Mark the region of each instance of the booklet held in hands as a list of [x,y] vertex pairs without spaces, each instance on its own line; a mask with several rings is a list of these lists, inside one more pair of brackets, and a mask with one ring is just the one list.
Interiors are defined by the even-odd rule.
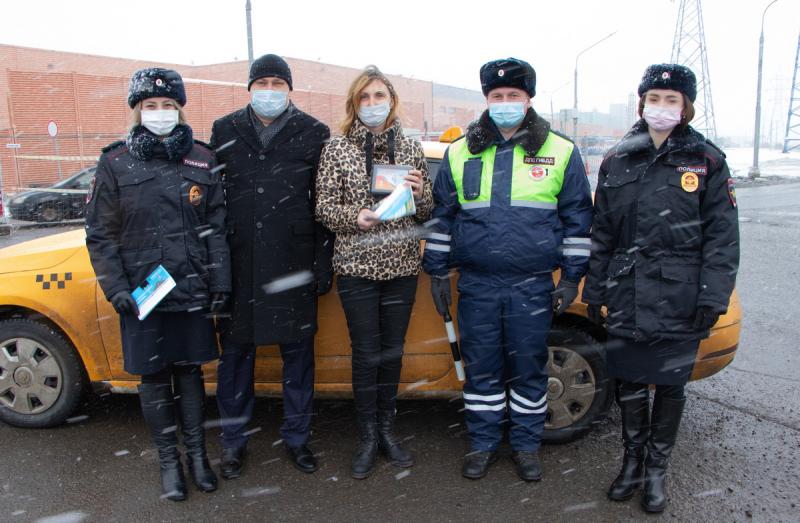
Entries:
[[132,292],[132,296],[136,302],[139,310],[138,318],[140,321],[146,318],[155,307],[176,285],[175,281],[163,266],[159,265],[147,278],[144,286],[139,286]]
[[386,197],[377,206],[374,211],[378,216],[381,221],[385,221],[397,219],[416,214],[416,208],[412,191],[410,187],[404,184],[400,184]]

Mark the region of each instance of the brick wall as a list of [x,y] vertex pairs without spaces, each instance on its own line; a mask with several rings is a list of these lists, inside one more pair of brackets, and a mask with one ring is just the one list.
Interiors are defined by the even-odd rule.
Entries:
[[[49,185],[93,163],[103,146],[125,135],[130,111],[126,103],[128,79],[133,71],[142,67],[159,66],[177,70],[185,78],[188,102],[185,108],[189,122],[198,139],[208,141],[214,120],[249,103],[249,94],[246,89],[248,66],[246,61],[197,66],[154,62],[0,45],[0,165],[2,169],[4,193],[14,192],[21,187]],[[350,83],[361,70],[306,60],[287,58],[292,70],[294,89],[290,97],[298,107],[324,122],[336,133],[344,113],[345,96]],[[404,127],[420,130],[441,131],[452,125],[466,126],[478,113],[474,100],[444,97],[439,100],[434,95],[438,86],[433,83],[397,75],[388,75],[401,98],[401,113]],[[54,139],[47,134],[47,125],[50,119],[58,123],[58,136]],[[9,143],[21,144],[19,149],[6,148]]]

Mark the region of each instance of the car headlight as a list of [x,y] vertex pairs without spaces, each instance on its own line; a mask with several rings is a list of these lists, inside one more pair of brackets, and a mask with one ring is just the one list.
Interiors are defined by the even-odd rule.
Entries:
[[30,195],[21,195],[11,199],[10,204],[16,205],[17,204],[22,204],[27,200]]

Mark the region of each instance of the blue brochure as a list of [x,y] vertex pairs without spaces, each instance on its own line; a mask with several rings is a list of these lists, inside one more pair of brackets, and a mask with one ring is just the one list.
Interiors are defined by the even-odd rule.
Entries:
[[146,279],[146,285],[138,287],[133,291],[132,296],[136,301],[139,311],[138,320],[143,320],[155,307],[176,285],[175,281],[163,266],[159,265]]

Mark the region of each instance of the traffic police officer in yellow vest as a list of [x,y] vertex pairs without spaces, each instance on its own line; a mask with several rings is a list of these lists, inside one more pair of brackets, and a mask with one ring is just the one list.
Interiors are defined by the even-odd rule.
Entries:
[[[549,124],[530,107],[536,84],[535,72],[528,62],[509,57],[482,65],[479,76],[489,108],[469,126],[466,135],[449,146],[434,184],[435,207],[422,263],[431,276],[433,300],[442,315],[452,302],[448,269],[458,269],[458,324],[467,377],[463,395],[471,448],[464,459],[462,475],[475,480],[486,475],[489,465],[496,461],[505,423],[510,423],[509,437],[517,473],[525,481],[538,481],[542,474],[538,453],[547,410],[547,337],[553,315],[563,312],[576,297],[578,283],[588,268],[592,206],[589,184],[577,147],[567,138],[550,130]],[[560,282],[554,291],[553,274],[555,268],[561,268]]]

